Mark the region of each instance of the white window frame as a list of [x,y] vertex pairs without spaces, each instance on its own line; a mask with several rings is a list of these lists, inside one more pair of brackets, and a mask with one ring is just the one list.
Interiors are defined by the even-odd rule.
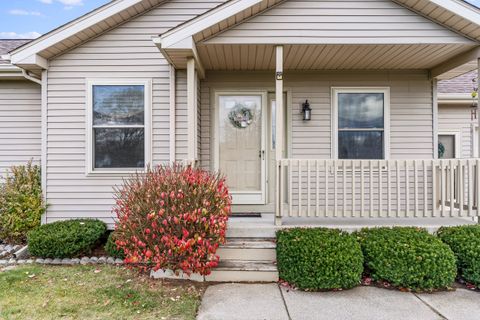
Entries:
[[390,157],[390,87],[331,87],[331,98],[332,112],[331,116],[332,122],[332,137],[331,141],[332,145],[332,151],[333,159],[339,159],[338,154],[338,131],[339,133],[338,124],[338,93],[380,93],[384,95],[384,126],[383,130],[384,134],[384,147],[383,145],[384,160],[388,160]]
[[[146,171],[150,165],[152,158],[152,150],[151,146],[152,136],[151,124],[152,120],[151,112],[152,108],[152,87],[150,79],[114,79],[97,78],[93,79],[87,79],[86,84],[86,153],[86,175],[123,175],[136,172]],[[95,169],[94,162],[93,109],[93,85],[139,85],[144,86],[144,104],[145,102],[144,111],[144,135],[145,167],[141,168],[111,168],[113,169],[103,168]]]
[[439,141],[438,137],[441,135],[455,136],[454,137],[455,148],[454,153],[454,159],[462,158],[463,156],[461,151],[462,151],[461,147],[462,135],[460,130],[442,130],[437,132],[437,141]]

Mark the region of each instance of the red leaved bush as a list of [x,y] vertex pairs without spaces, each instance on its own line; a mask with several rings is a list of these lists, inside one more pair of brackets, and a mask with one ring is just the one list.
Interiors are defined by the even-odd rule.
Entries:
[[116,245],[125,252],[125,263],[145,265],[156,270],[162,269],[181,270],[187,274],[194,273],[208,275],[213,267],[217,266],[219,258],[215,253],[219,246],[225,242],[226,225],[231,209],[231,199],[223,177],[206,171],[176,164],[172,166],[159,166],[143,174],[137,174],[125,180],[123,186],[116,189],[116,205],[113,210],[118,219],[116,223]]

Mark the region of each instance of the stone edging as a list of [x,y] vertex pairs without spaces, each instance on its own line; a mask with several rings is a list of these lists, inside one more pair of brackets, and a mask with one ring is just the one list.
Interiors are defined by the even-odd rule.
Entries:
[[28,264],[32,264],[55,265],[80,265],[97,264],[101,264],[120,265],[124,264],[123,260],[117,258],[109,257],[101,256],[103,257],[87,257],[68,259],[55,259],[45,258],[47,259],[40,258],[18,259],[12,258],[10,259],[0,260],[0,267],[6,266]]

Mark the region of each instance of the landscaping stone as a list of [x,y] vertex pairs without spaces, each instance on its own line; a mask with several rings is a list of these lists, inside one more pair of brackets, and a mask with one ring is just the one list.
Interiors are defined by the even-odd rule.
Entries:
[[41,258],[25,258],[17,259],[13,257],[9,259],[4,258],[0,260],[0,266],[12,265],[19,264],[31,264],[35,263],[40,264],[65,265],[76,265],[80,264],[84,265],[91,264],[113,264],[120,265],[124,264],[123,260],[112,257],[107,257],[103,256],[101,257],[82,257],[81,259],[77,258],[70,259],[68,258],[61,259],[57,258],[53,259],[49,258],[45,259]]
[[110,264],[114,264],[115,262],[114,258],[112,257],[108,257],[107,259],[107,263]]
[[64,265],[70,265],[72,264],[72,260],[67,258],[64,259],[63,258],[61,263]]
[[85,265],[89,263],[90,263],[90,259],[87,257],[82,257],[80,261],[80,264]]
[[32,259],[27,259],[26,262],[26,264],[33,264],[34,260]]
[[38,258],[34,261],[39,264],[44,264],[45,263],[44,259],[40,258]]
[[44,264],[51,264],[53,260],[49,258],[48,258],[44,260]]
[[3,245],[0,245],[0,252],[4,251],[5,245],[1,244]]
[[72,264],[72,265],[76,265],[80,263],[80,259],[76,258],[75,258],[71,260]]
[[13,249],[14,248],[10,245],[6,245],[4,249],[4,251],[11,252]]
[[6,260],[0,260],[0,266],[4,266],[7,265],[8,261]]
[[94,264],[98,262],[98,258],[96,257],[90,257],[90,263],[93,263]]
[[120,265],[124,263],[123,260],[117,258],[116,260],[115,258],[115,264],[119,264]]
[[16,262],[16,259],[12,258],[8,261],[9,266],[10,265],[16,264],[17,260]]
[[103,256],[99,258],[97,262],[100,264],[105,264],[107,260],[107,258]]
[[55,258],[54,260],[53,258],[52,264],[57,265],[58,265],[62,264],[62,260],[57,258]]
[[15,251],[14,256],[17,258],[21,259],[25,259],[29,257],[28,246],[21,247],[21,245],[19,249]]
[[24,259],[19,259],[18,261],[17,259],[17,264],[25,264],[26,262],[26,260]]

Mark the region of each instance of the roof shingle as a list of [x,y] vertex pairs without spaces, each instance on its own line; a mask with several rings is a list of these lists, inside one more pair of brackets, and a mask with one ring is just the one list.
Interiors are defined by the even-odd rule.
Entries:
[[0,64],[10,64],[10,61],[2,58],[1,56],[7,54],[13,50],[31,41],[32,40],[22,39],[5,39],[1,40],[0,38]]

